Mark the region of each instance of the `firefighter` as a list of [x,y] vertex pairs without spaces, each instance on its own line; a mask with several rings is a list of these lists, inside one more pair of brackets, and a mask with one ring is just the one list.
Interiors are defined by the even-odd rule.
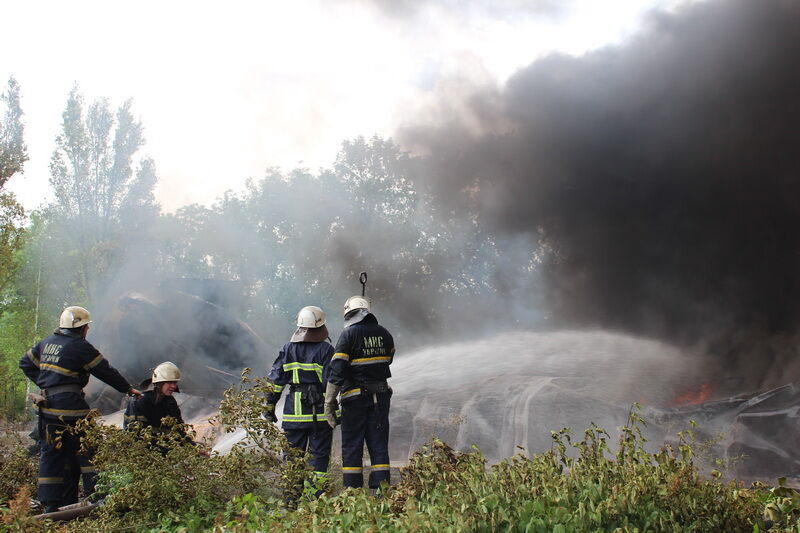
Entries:
[[41,445],[38,484],[38,497],[46,512],[54,512],[58,507],[78,502],[78,481],[83,477],[83,489],[88,496],[94,493],[96,472],[90,462],[89,454],[80,452],[80,436],[72,430],[77,422],[89,414],[90,408],[84,397],[83,389],[87,384],[91,374],[123,394],[141,396],[117,370],[113,368],[98,350],[85,339],[91,323],[90,312],[81,307],[69,306],[60,314],[59,329],[26,352],[21,359],[19,365],[25,375],[41,389],[42,397],[37,403],[39,410],[39,430],[41,437]]
[[327,423],[324,414],[324,393],[333,347],[328,341],[329,335],[325,324],[326,316],[321,308],[307,305],[298,312],[296,323],[297,327],[289,342],[284,345],[274,363],[268,376],[273,384],[274,392],[267,396],[267,416],[276,423],[275,407],[285,386],[290,386],[289,393],[284,403],[282,427],[291,446],[309,453],[315,481],[324,481],[327,477],[333,430]]
[[[152,383],[152,389],[144,391],[142,396],[131,400],[128,404],[124,416],[123,425],[124,429],[134,429],[134,421],[141,427],[148,427],[153,428],[158,432],[169,432],[171,427],[164,424],[164,418],[173,418],[177,424],[176,429],[186,442],[198,445],[198,454],[208,456],[209,452],[201,447],[200,443],[194,442],[186,432],[181,411],[174,394],[180,392],[178,383],[181,379],[181,373],[179,369],[174,363],[167,361],[160,364],[153,369],[152,376],[140,384],[142,388],[148,388]],[[153,446],[166,453],[167,449],[157,443],[154,438]]]
[[371,463],[368,487],[377,490],[382,482],[390,480],[390,464],[388,450],[390,402],[392,391],[387,382],[395,350],[392,336],[377,320],[371,312],[369,300],[362,296],[352,296],[344,304],[344,328],[335,347],[325,398],[325,414],[330,426],[335,428],[337,421],[334,412],[336,408],[336,397],[341,391],[341,409],[343,486],[348,487],[363,487],[363,448],[366,441]]
[[123,427],[128,429],[132,422],[138,422],[141,426],[161,429],[163,419],[169,417],[175,419],[178,423],[183,424],[181,411],[173,394],[180,392],[178,385],[182,375],[176,365],[167,361],[156,366],[152,373],[152,377],[141,384],[144,389],[152,383],[153,388],[144,392],[142,396],[129,402],[124,416]]

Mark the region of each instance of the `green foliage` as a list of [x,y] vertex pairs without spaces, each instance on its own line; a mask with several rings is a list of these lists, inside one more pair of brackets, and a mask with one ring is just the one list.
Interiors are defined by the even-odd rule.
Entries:
[[[250,378],[251,369],[245,369],[242,374],[242,387],[226,390],[220,409],[219,422],[227,428],[243,428],[248,437],[238,446],[233,449],[229,455],[237,457],[254,472],[269,472],[273,474],[271,481],[281,494],[285,495],[290,506],[304,494],[305,481],[311,479],[312,470],[306,459],[305,454],[291,447],[280,429],[262,414],[269,408],[265,396],[273,391],[273,385],[266,377]],[[257,484],[251,488],[247,491],[254,492],[259,488]]]
[[251,379],[246,369],[240,387],[227,391],[221,406],[219,421],[230,429],[243,428],[249,437],[226,455],[202,455],[199,448],[187,438],[185,425],[169,424],[166,431],[134,426],[129,430],[100,425],[93,417],[80,422],[77,429],[84,433],[82,445],[95,451],[94,463],[98,469],[97,497],[105,496],[105,503],[93,518],[78,522],[71,526],[77,531],[107,531],[110,523],[125,527],[135,524],[137,529],[205,531],[214,523],[246,521],[251,512],[260,516],[262,506],[282,514],[309,496],[304,491],[304,481],[309,477],[310,468],[303,454],[291,448],[279,429],[262,417],[265,407],[265,395],[273,386],[263,378]]
[[[265,422],[258,412],[270,383],[244,375],[245,386],[227,393],[224,418],[242,423],[251,439],[226,457],[201,457],[178,431],[161,434],[129,432],[86,423],[87,444],[97,446],[102,486],[109,496],[99,515],[67,524],[65,531],[97,531],[126,530],[184,533],[207,531],[240,533],[252,531],[429,532],[579,532],[692,531],[763,532],[771,525],[771,531],[800,532],[800,497],[781,480],[774,489],[758,484],[748,488],[702,476],[694,464],[695,450],[686,432],[674,448],[668,446],[655,453],[646,452],[640,429],[643,423],[634,409],[615,446],[610,446],[606,431],[594,425],[585,431],[581,440],[574,443],[568,429],[553,432],[553,450],[529,457],[518,455],[489,467],[479,450],[460,454],[436,438],[411,457],[398,486],[382,488],[377,498],[364,490],[349,489],[316,497],[290,491],[303,467],[278,460],[286,445],[271,423]],[[0,509],[1,517],[23,529],[29,523],[17,500],[16,510]],[[41,530],[53,530],[58,526],[44,524]]]
[[[517,289],[532,294],[538,278],[532,274],[539,258],[537,239],[520,239],[507,247],[479,224],[477,206],[468,199],[458,198],[459,212],[444,210],[435,194],[421,186],[419,161],[402,152],[393,141],[376,136],[345,141],[331,168],[312,172],[305,168],[286,172],[271,168],[261,179],[249,181],[244,192],[228,192],[211,207],[190,205],[162,218],[162,268],[192,276],[238,280],[256,304],[249,311],[248,322],[268,331],[283,327],[301,302],[312,302],[326,309],[337,309],[358,287],[358,273],[364,269],[370,273],[369,295],[387,319],[394,309],[404,309],[390,320],[399,326],[412,326],[417,333],[427,329],[449,332],[466,301],[481,297],[488,308],[492,300]],[[433,294],[441,305],[421,307],[415,295]],[[499,292],[496,281],[502,278],[505,284]]]
[[21,425],[0,421],[0,505],[5,504],[15,498],[21,490],[26,489],[29,494],[34,492],[38,467],[38,457],[31,456],[18,433],[23,429]]
[[70,92],[62,118],[62,126],[50,164],[50,182],[55,194],[55,203],[46,211],[49,259],[46,268],[58,268],[60,287],[69,289],[65,299],[72,302],[91,301],[94,290],[107,288],[122,265],[130,249],[148,239],[147,229],[155,222],[157,211],[153,198],[153,188],[156,182],[154,163],[150,159],[136,156],[144,144],[142,124],[133,117],[131,100],[124,102],[114,114],[107,99],[96,100],[87,107],[77,87]]
[[14,175],[22,170],[24,163],[28,160],[27,147],[24,141],[24,125],[22,121],[23,113],[20,104],[19,83],[12,77],[8,80],[7,89],[0,96],[0,101],[5,109],[4,115],[0,121],[0,189]]
[[5,110],[0,122],[0,418],[13,417],[21,413],[24,408],[24,394],[25,387],[16,369],[16,361],[25,350],[19,351],[21,336],[19,329],[18,314],[9,313],[13,300],[13,283],[19,269],[21,250],[24,244],[26,233],[24,229],[25,212],[12,193],[3,188],[10,178],[21,171],[28,158],[26,145],[24,141],[24,128],[20,103],[19,84],[10,77],[7,89],[0,96],[0,103]]

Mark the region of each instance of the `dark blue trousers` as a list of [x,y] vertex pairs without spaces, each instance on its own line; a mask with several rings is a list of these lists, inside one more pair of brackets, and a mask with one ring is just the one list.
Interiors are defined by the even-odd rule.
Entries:
[[38,486],[38,499],[47,506],[62,506],[78,502],[78,483],[83,477],[83,486],[87,497],[95,492],[96,470],[91,464],[89,455],[80,454],[80,436],[66,430],[72,427],[72,423],[40,417],[40,428],[41,444]]
[[284,428],[286,437],[292,447],[308,452],[311,456],[310,461],[315,476],[319,478],[323,478],[327,476],[331,447],[333,431],[321,416],[323,421],[317,423],[316,432],[311,424],[301,429],[290,429]]
[[390,482],[390,463],[388,450],[389,430],[389,416],[391,392],[369,393],[364,392],[359,396],[342,403],[342,418],[341,422],[342,436],[343,486],[348,487],[363,487],[363,450],[365,442],[370,457],[371,467],[368,484],[370,488],[378,488],[382,481]]

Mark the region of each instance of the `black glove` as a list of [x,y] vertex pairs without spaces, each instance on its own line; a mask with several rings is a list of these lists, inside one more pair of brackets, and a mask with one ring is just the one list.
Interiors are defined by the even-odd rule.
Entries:
[[275,405],[273,404],[269,404],[265,412],[265,416],[269,421],[273,423],[277,423],[278,419],[275,413]]

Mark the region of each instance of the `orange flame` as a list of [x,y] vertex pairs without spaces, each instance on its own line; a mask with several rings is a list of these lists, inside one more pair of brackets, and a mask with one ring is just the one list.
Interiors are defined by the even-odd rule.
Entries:
[[710,396],[712,391],[711,385],[707,383],[702,383],[697,390],[690,390],[676,397],[674,401],[674,405],[678,406],[697,405],[706,402]]

